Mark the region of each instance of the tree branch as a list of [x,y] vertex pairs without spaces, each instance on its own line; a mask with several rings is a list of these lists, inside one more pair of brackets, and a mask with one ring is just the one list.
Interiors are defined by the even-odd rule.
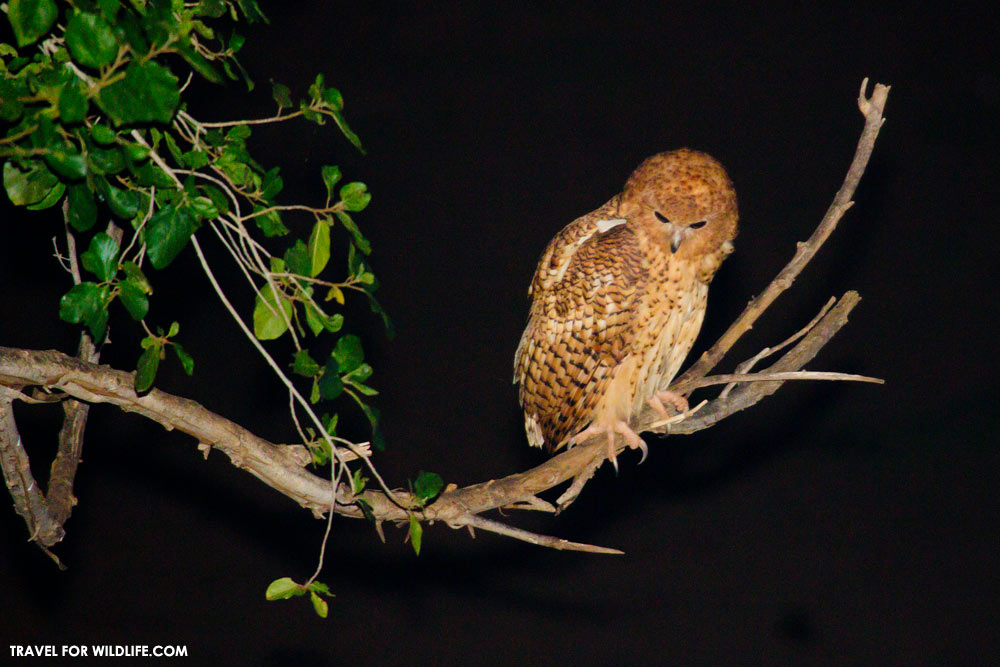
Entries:
[[13,414],[13,396],[16,392],[4,386],[0,391],[0,467],[3,471],[5,482],[14,502],[15,511],[23,518],[31,535],[30,540],[34,541],[63,569],[59,560],[48,548],[59,542],[65,536],[60,522],[53,516],[47,503],[32,474],[28,457],[24,449]]

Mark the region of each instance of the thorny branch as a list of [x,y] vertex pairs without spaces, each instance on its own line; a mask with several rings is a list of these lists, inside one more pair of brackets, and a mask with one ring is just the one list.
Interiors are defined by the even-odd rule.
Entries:
[[[478,515],[491,509],[508,508],[555,512],[556,507],[536,495],[567,481],[576,481],[557,503],[565,507],[607,455],[604,438],[593,438],[557,455],[531,470],[461,488],[449,488],[433,504],[423,508],[405,491],[395,491],[392,498],[378,489],[355,495],[348,484],[331,482],[306,470],[312,457],[301,445],[277,445],[187,399],[154,389],[140,398],[134,391],[132,375],[77,359],[55,351],[34,351],[0,347],[0,415],[3,419],[0,441],[8,485],[19,483],[18,472],[27,469],[27,459],[18,460],[14,440],[19,445],[10,405],[13,398],[25,399],[20,390],[29,385],[60,392],[87,403],[109,403],[195,437],[206,454],[210,447],[221,450],[238,466],[320,516],[332,508],[335,513],[360,519],[364,514],[358,500],[364,500],[377,521],[407,521],[412,513],[427,522],[442,521],[454,528],[465,527],[493,532],[548,547],[602,553],[621,553],[614,550],[531,533]],[[715,377],[717,383],[730,383],[721,395],[674,421],[647,408],[632,426],[641,432],[688,434],[700,431],[774,393],[788,379],[811,379],[809,373],[796,375],[847,322],[848,315],[861,299],[856,292],[848,292],[832,305],[828,303],[810,325],[777,347],[765,350],[737,367],[737,374]],[[866,122],[849,173],[822,221],[808,241],[800,244],[794,257],[763,292],[751,302],[729,330],[671,388],[686,393],[713,380],[705,376],[810,261],[846,211],[871,154],[890,88],[877,83],[871,96],[865,97],[868,79],[864,80],[858,102]],[[745,377],[754,363],[794,343],[789,350],[750,381]],[[26,516],[34,540],[46,521]],[[15,493],[15,508],[22,513],[23,504]],[[837,379],[874,379],[851,376]]]

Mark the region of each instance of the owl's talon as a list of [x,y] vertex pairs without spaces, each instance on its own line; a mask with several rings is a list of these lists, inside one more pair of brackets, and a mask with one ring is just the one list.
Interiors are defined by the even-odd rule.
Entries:
[[615,431],[623,435],[629,447],[633,449],[638,449],[643,453],[639,463],[643,463],[648,455],[648,447],[642,439],[628,424],[623,421],[618,421],[614,427]]
[[[667,420],[673,416],[685,413],[689,410],[689,404],[686,398],[675,392],[668,390],[662,390],[655,393],[648,401],[649,405],[661,415]],[[664,402],[669,402],[676,412],[672,416],[664,407]]]
[[607,436],[607,458],[611,463],[615,471],[616,477],[618,473],[618,468],[616,456],[615,440],[614,435],[616,429],[608,428],[606,429]]

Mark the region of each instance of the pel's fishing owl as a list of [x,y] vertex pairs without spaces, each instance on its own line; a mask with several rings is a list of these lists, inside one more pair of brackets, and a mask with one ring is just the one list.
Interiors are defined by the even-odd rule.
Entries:
[[515,375],[529,443],[552,451],[600,433],[607,436],[609,457],[614,460],[616,434],[620,434],[631,448],[647,449],[631,425],[647,403],[665,415],[664,400],[680,411],[687,409],[686,400],[667,390],[692,346],[703,322],[709,282],[732,249],[737,230],[737,200],[732,184],[721,164],[705,153],[684,148],[648,157],[629,177],[622,192],[596,210],[573,221],[557,234],[543,253],[528,292],[533,298],[528,322],[515,355]]

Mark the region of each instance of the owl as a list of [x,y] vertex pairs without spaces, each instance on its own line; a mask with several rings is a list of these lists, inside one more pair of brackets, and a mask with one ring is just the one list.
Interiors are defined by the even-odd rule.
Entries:
[[735,191],[722,165],[709,155],[688,148],[649,156],[629,177],[622,192],[594,211],[571,222],[557,234],[544,251],[528,291],[532,299],[528,323],[516,351],[514,373],[529,443],[553,451],[599,434],[607,438],[608,456],[614,463],[616,436],[621,436],[629,447],[641,449],[644,461],[648,449],[631,425],[647,404],[668,417],[665,401],[681,413],[687,409],[686,399],[667,390],[696,339],[704,317],[709,284],[724,259],[732,252],[738,217]]

